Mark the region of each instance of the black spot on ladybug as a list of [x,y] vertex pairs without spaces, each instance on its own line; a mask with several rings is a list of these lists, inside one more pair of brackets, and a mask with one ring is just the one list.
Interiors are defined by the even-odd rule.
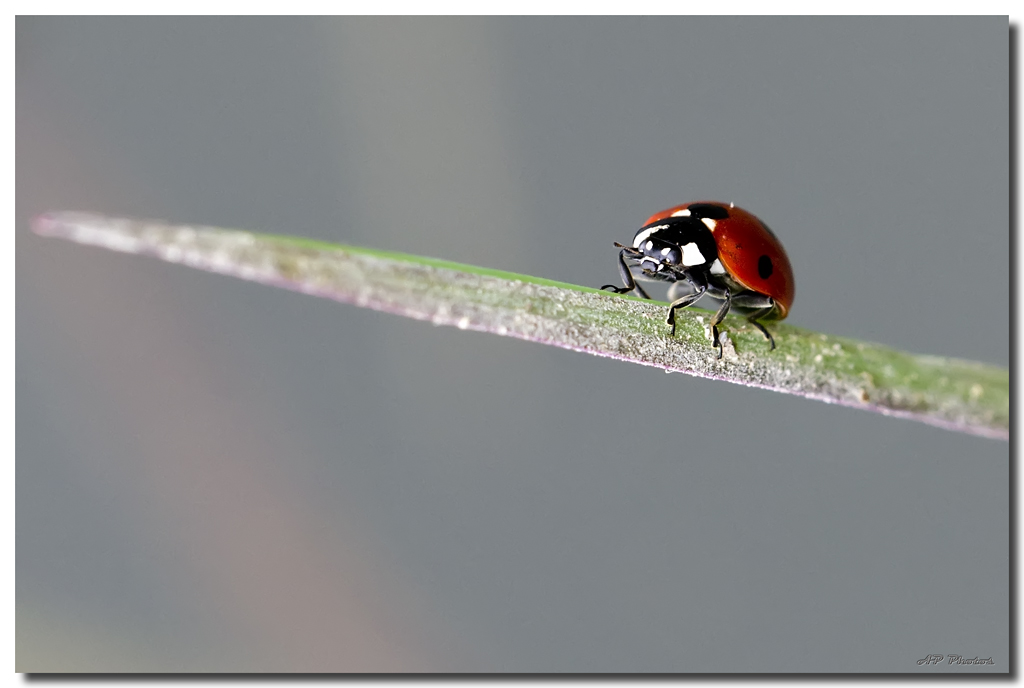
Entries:
[[709,219],[720,220],[729,218],[728,208],[717,205],[705,203],[693,203],[686,208],[690,211],[691,216],[701,219]]
[[762,255],[758,261],[758,273],[761,279],[767,279],[773,274],[773,265],[770,257],[766,255]]
[[771,236],[777,240],[779,240],[778,239],[774,232],[769,228],[767,224],[762,221],[759,220],[762,226]]

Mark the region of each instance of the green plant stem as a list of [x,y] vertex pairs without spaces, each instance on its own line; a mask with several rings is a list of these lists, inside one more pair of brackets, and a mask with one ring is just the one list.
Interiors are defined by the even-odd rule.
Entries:
[[61,212],[42,215],[34,221],[34,232],[114,250],[154,256],[164,260],[443,325],[515,337],[650,366],[772,390],[911,419],[953,430],[999,439],[1009,438],[1009,378],[1007,369],[970,361],[912,354],[870,343],[813,332],[784,324],[771,324],[778,349],[770,351],[762,335],[742,318],[728,318],[723,325],[724,356],[720,361],[710,345],[707,312],[688,310],[677,314],[677,335],[669,337],[664,304],[548,280],[414,256],[302,239],[206,227],[175,226],[157,222]]

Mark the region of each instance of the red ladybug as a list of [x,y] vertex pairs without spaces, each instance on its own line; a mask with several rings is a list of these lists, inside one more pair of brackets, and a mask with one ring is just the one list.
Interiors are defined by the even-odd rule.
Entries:
[[775,348],[774,338],[760,321],[785,319],[794,298],[794,279],[790,263],[783,247],[771,229],[754,215],[733,205],[716,202],[690,202],[653,214],[636,233],[631,246],[614,243],[619,249],[619,271],[625,286],[607,285],[601,288],[620,293],[634,292],[644,298],[651,298],[634,279],[631,268],[639,268],[645,278],[670,282],[686,281],[693,288],[692,292],[674,300],[669,307],[667,322],[675,334],[675,310],[691,305],[705,295],[723,302],[711,321],[714,345],[721,359],[723,351],[719,338],[718,326],[733,306],[747,312],[747,319],[760,330]]

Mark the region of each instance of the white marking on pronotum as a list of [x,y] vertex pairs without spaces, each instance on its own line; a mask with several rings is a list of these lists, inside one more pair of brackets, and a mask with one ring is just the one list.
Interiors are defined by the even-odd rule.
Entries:
[[709,218],[702,218],[702,222],[707,226],[709,230],[714,231],[716,226],[716,220]]
[[647,240],[650,235],[668,226],[669,225],[659,225],[661,226],[652,227],[642,231],[635,236],[633,247],[638,249],[644,241]]
[[661,255],[664,256],[668,256],[671,251],[671,247],[666,247],[661,250]]
[[670,217],[687,217],[691,214],[689,209],[684,209],[674,212]]
[[710,270],[711,274],[725,274],[726,271],[721,263],[719,259],[715,258],[717,259],[711,264]]
[[682,259],[682,264],[685,266],[690,266],[703,264],[706,260],[695,243],[689,243],[682,247],[683,254]]
[[647,251],[648,250],[651,250],[653,247],[653,243],[652,241],[648,241],[645,247]]

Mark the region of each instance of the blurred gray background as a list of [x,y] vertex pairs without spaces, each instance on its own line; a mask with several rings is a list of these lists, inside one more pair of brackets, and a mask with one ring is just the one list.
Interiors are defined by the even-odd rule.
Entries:
[[993,657],[995,666],[960,669],[1008,671],[1008,444],[817,402],[649,369],[511,339],[444,328],[179,267],[32,236],[28,220],[41,210],[74,209],[270,231],[422,254],[593,286],[616,281],[615,250],[654,211],[692,199],[730,200],[766,219],[787,246],[797,279],[792,324],[927,353],[1008,364],[1008,35],[1006,18],[651,18],[402,18],[314,19],[19,18],[17,22],[17,670],[21,671],[387,671],[650,672],[957,671],[915,664],[928,653]]

